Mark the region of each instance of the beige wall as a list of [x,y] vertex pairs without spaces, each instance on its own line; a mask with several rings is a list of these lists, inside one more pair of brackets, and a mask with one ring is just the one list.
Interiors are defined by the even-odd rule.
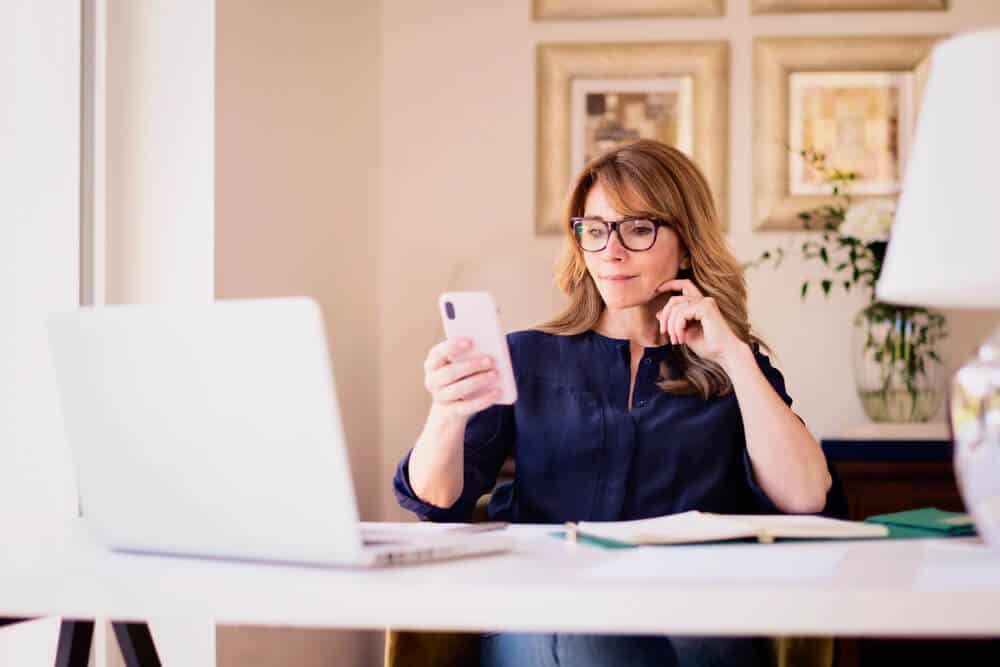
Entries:
[[[752,38],[767,35],[839,35],[941,33],[1000,24],[1000,3],[977,0],[953,0],[950,12],[849,13],[750,17],[747,0],[729,0],[727,17],[716,19],[609,20],[570,22],[531,22],[529,0],[513,2],[384,1],[384,89],[383,112],[384,256],[380,289],[383,451],[382,490],[388,519],[407,516],[395,506],[387,482],[398,459],[412,445],[429,403],[422,386],[421,362],[428,348],[442,336],[434,308],[437,293],[457,284],[503,290],[500,306],[508,323],[522,326],[552,300],[550,288],[527,278],[546,274],[560,242],[533,236],[534,120],[534,48],[539,42],[724,39],[731,43],[730,181],[731,243],[740,259],[753,259],[764,247],[790,239],[788,233],[754,233],[751,218]],[[866,421],[853,390],[849,346],[850,320],[863,303],[860,295],[798,300],[798,284],[813,267],[791,260],[778,271],[768,269],[749,273],[752,322],[775,349],[797,409],[816,435],[823,436]],[[995,315],[954,314],[951,357],[963,357],[997,319]],[[500,251],[481,280],[469,268]],[[505,272],[518,287],[500,285]]]
[[[217,0],[216,185],[215,277],[217,298],[230,298],[305,294],[315,298],[324,310],[362,518],[372,520],[379,514],[379,457],[377,269],[381,250],[380,171],[380,9],[378,3],[250,0]],[[223,627],[218,634],[219,665],[356,665],[377,663],[380,634]]]
[[380,213],[380,64],[378,8],[344,3],[223,0],[217,3],[216,228],[215,278],[217,298],[231,298],[306,294],[319,300],[326,318],[363,518],[374,519],[378,511],[370,492],[378,456],[378,427],[376,406],[378,262],[381,250]]
[[[480,286],[496,291],[509,328],[528,326],[553,310],[560,300],[546,281],[560,242],[533,235],[534,121],[534,46],[543,41],[727,39],[732,44],[730,239],[739,257],[747,259],[789,235],[753,233],[751,225],[751,41],[755,35],[934,33],[1000,24],[1000,3],[954,0],[948,13],[888,13],[749,17],[746,0],[730,0],[729,14],[721,19],[535,23],[530,20],[530,0],[385,0],[381,3],[272,2],[217,0],[215,292],[220,298],[305,293],[317,298],[325,310],[363,517],[401,518],[388,487],[394,466],[416,437],[429,403],[421,382],[421,362],[428,348],[442,336],[434,301],[443,289]],[[774,347],[799,411],[819,436],[864,420],[849,373],[848,322],[862,301],[842,296],[799,303],[797,284],[809,268],[789,260],[781,271],[763,270],[750,275],[752,316],[758,328]],[[379,636],[276,629],[221,628],[218,640],[219,664],[377,664]],[[952,351],[964,355],[997,317],[955,316]]]

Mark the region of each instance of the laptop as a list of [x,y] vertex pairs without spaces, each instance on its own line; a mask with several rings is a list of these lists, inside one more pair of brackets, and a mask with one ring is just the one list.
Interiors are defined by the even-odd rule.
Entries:
[[427,526],[434,533],[377,530],[378,539],[366,542],[359,517],[322,318],[318,304],[306,298],[221,301],[204,304],[88,307],[49,318],[48,329],[65,425],[70,442],[83,516],[103,543],[114,550],[325,565],[376,566],[506,552],[511,545],[505,534],[476,534]]

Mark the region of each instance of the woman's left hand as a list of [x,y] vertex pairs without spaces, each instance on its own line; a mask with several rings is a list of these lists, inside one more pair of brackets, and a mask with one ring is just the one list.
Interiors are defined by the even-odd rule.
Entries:
[[726,357],[746,344],[735,335],[722,315],[713,298],[703,296],[699,289],[689,279],[673,279],[663,283],[656,289],[657,293],[673,291],[681,293],[671,297],[666,304],[656,315],[660,325],[660,333],[666,335],[671,344],[686,344],[699,356],[723,365]]

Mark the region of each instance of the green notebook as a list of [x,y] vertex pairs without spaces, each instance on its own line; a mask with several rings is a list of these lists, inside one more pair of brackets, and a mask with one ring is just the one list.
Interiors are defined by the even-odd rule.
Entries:
[[925,537],[944,537],[967,536],[975,535],[976,531],[973,521],[967,514],[943,511],[935,508],[918,509],[873,516],[865,519],[866,522],[886,525],[890,531],[890,538]]

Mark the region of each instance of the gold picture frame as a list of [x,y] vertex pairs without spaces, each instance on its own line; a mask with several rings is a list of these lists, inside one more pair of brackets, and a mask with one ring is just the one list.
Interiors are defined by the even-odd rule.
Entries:
[[[916,118],[929,67],[929,57],[932,46],[943,36],[931,35],[914,36],[901,35],[872,37],[828,37],[756,38],[753,45],[754,73],[754,223],[754,229],[803,229],[797,214],[832,202],[832,196],[816,194],[792,194],[790,173],[795,151],[810,146],[791,146],[791,82],[795,74],[843,76],[861,73],[907,73],[913,101],[906,113],[910,119]],[[886,195],[882,192],[878,194],[855,194],[857,200]],[[913,136],[908,135],[903,138],[909,143]],[[904,146],[899,155],[906,155]],[[902,172],[902,162],[896,171]]]
[[618,18],[681,17],[714,17],[723,16],[725,12],[725,0],[533,0],[532,7],[533,20],[558,20]]
[[948,0],[751,0],[751,14],[814,12],[863,11],[946,11],[948,7]]
[[573,116],[582,112],[574,102],[581,83],[595,80],[606,87],[617,80],[634,87],[648,81],[650,91],[666,80],[683,80],[690,91],[690,155],[702,170],[713,192],[722,229],[728,229],[728,197],[729,45],[724,41],[685,42],[573,43],[539,44],[536,52],[537,120],[535,206],[535,229],[538,234],[561,234],[565,200],[574,175],[571,162],[583,139],[573,135],[584,131],[582,122]]

